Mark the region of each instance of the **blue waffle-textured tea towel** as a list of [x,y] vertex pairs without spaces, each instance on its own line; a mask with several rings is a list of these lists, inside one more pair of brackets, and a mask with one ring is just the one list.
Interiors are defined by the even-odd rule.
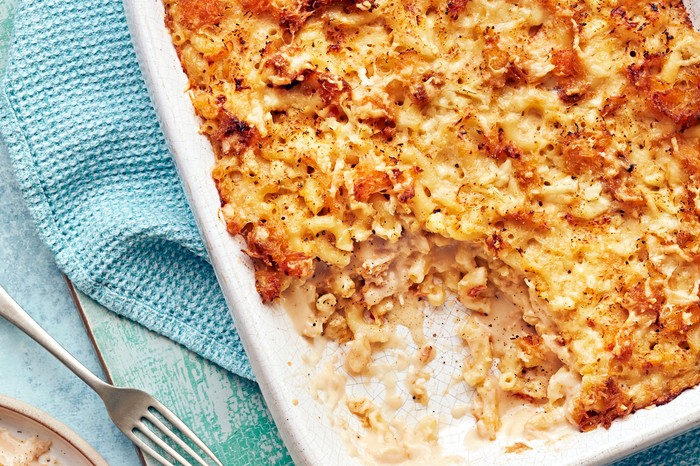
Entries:
[[14,37],[4,81],[0,110],[0,130],[9,148],[24,195],[40,231],[61,268],[79,289],[110,309],[176,341],[237,374],[252,379],[252,373],[187,204],[136,61],[120,0],[44,0],[21,2],[16,13]]
[[[26,200],[45,240],[57,258],[58,264],[78,287],[109,308],[179,342],[237,374],[253,377],[190,213],[143,82],[132,48],[120,0],[46,0],[21,2],[16,16],[13,49],[0,103],[0,130],[10,149]],[[622,461],[619,465],[700,465],[700,434],[696,430]]]

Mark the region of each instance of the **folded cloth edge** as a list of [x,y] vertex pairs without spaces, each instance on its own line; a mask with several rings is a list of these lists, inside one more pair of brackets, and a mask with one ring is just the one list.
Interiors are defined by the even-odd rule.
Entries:
[[202,338],[186,338],[182,328],[178,328],[173,321],[166,319],[158,320],[154,317],[160,314],[157,310],[128,296],[121,295],[102,285],[98,285],[80,266],[80,262],[69,244],[63,242],[61,234],[55,223],[49,204],[38,180],[32,170],[34,160],[30,147],[23,134],[14,110],[5,92],[6,74],[0,81],[0,134],[7,145],[14,170],[26,203],[36,208],[29,209],[36,224],[39,235],[54,256],[58,266],[77,288],[99,303],[117,314],[124,315],[127,308],[142,308],[143,325],[149,329],[177,341],[186,347],[226,369],[251,380],[255,379],[250,367],[237,359],[230,365],[226,360],[227,348],[216,341],[209,339],[195,328],[182,321],[181,324]]

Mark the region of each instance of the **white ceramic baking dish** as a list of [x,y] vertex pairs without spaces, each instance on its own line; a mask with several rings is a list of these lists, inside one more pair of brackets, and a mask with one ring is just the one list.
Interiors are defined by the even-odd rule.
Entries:
[[[161,0],[124,0],[129,24],[141,67],[161,124],[213,264],[264,396],[286,445],[297,464],[326,465],[358,464],[358,460],[350,455],[340,433],[332,427],[325,408],[314,400],[309,391],[310,372],[301,360],[311,347],[293,328],[290,319],[279,306],[263,306],[255,290],[252,266],[241,251],[243,244],[228,235],[219,214],[219,199],[210,175],[214,158],[209,142],[198,132],[199,122],[185,92],[187,82],[164,24],[164,12]],[[700,425],[700,389],[687,391],[666,405],[649,410],[643,410],[615,423],[609,430],[600,429],[584,434],[577,433],[559,441],[541,444],[520,454],[503,456],[503,445],[491,445],[468,453],[464,448],[464,432],[474,424],[469,416],[443,424],[441,430],[448,433],[446,451],[455,452],[461,449],[466,460],[475,464],[599,464],[608,463]],[[433,409],[449,409],[451,401],[431,398]],[[700,16],[700,0],[687,2],[697,20]]]

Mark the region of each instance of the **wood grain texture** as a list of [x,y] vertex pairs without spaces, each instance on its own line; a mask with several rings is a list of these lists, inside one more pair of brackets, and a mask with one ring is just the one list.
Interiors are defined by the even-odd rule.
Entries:
[[0,0],[0,76],[4,68],[12,27],[12,23],[16,4],[16,0]]
[[[116,385],[130,386],[148,391],[174,412],[200,436],[225,465],[292,464],[256,384],[231,374],[181,346],[130,321],[113,314],[78,291],[76,295],[83,310],[86,322],[109,374]],[[157,464],[147,459],[148,466]]]

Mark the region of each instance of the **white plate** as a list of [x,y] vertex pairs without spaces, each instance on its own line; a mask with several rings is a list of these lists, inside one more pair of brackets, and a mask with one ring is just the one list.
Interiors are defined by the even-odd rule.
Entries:
[[54,418],[34,407],[15,399],[0,395],[0,428],[7,431],[18,439],[37,437],[42,440],[51,441],[50,455],[57,460],[63,466],[108,466],[107,462],[83,439],[68,427]]
[[[302,356],[310,351],[309,344],[295,332],[287,315],[277,306],[263,306],[255,290],[251,264],[242,252],[242,243],[229,236],[219,215],[219,198],[210,175],[214,159],[211,147],[206,138],[198,133],[199,124],[185,90],[187,82],[164,24],[164,13],[161,0],[124,0],[128,21],[141,66],[162,127],[213,264],[266,401],[294,460],[299,464],[334,465],[357,464],[357,460],[349,454],[339,432],[331,427],[325,409],[312,399],[309,388],[310,371],[304,370]],[[532,450],[503,458],[503,445],[488,446],[465,455],[470,463],[487,464],[508,462],[516,464],[598,464],[610,462],[684,432],[700,424],[700,389],[692,389],[685,392],[671,403],[651,410],[643,410],[613,424],[609,431],[601,428],[586,434],[576,434],[557,442],[542,445]],[[440,427],[452,433],[452,450],[462,448],[464,431],[474,422],[467,417]],[[438,395],[431,399],[432,406],[449,408],[452,404]],[[691,2],[697,19],[700,4],[698,0]]]

